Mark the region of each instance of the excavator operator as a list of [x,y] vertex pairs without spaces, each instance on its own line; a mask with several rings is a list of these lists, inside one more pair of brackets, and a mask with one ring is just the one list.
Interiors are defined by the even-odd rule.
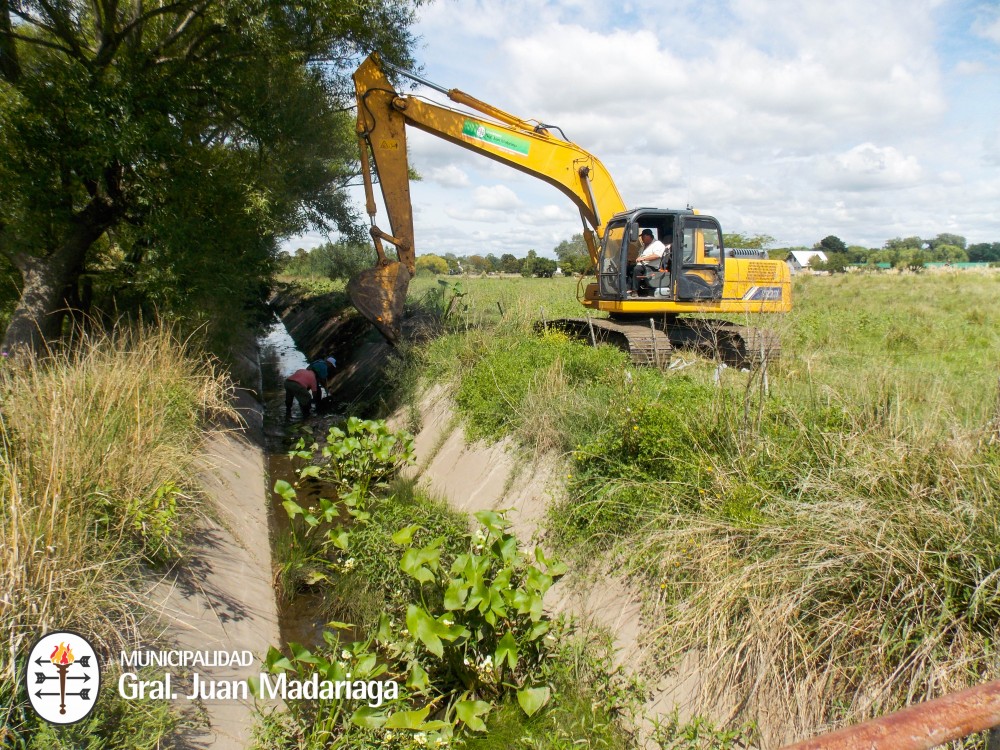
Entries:
[[643,248],[636,260],[635,266],[632,270],[631,287],[629,291],[629,296],[638,296],[640,284],[649,274],[660,270],[663,255],[667,247],[659,240],[655,239],[652,229],[646,228],[640,234],[640,238]]

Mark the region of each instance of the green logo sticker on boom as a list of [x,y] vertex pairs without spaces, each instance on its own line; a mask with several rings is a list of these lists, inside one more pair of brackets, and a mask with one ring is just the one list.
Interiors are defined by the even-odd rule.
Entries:
[[464,120],[462,134],[469,139],[482,142],[503,151],[523,156],[529,154],[530,142],[526,139],[521,138],[472,120]]

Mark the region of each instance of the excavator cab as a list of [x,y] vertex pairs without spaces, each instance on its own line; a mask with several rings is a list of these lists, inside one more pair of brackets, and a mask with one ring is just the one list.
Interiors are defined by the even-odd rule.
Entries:
[[[641,209],[615,216],[609,223],[601,246],[598,267],[598,294],[600,299],[611,300],[641,299],[688,301],[722,300],[725,257],[721,228],[715,218],[684,212]],[[658,270],[641,272],[638,278],[638,298],[627,296],[630,285],[629,274],[642,250],[639,235],[646,230],[651,230],[654,237],[667,247]]]

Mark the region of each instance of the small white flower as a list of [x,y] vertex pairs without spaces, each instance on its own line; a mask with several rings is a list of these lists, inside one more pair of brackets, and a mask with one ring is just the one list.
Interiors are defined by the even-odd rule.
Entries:
[[344,659],[348,659],[352,658],[350,652],[345,649],[346,650],[342,650],[341,654],[341,658]]
[[449,627],[453,625],[454,623],[451,619],[447,618],[442,618],[442,622],[444,625]]
[[426,744],[426,734],[423,732],[419,732],[414,736],[414,740],[417,744],[422,746]]

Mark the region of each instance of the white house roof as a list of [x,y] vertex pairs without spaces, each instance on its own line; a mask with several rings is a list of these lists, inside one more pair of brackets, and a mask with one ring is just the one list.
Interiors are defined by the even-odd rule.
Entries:
[[790,251],[790,257],[794,259],[798,264],[804,267],[808,266],[813,259],[814,258],[818,257],[820,261],[825,262],[828,260],[826,255],[823,251],[813,250],[796,250],[794,251]]

